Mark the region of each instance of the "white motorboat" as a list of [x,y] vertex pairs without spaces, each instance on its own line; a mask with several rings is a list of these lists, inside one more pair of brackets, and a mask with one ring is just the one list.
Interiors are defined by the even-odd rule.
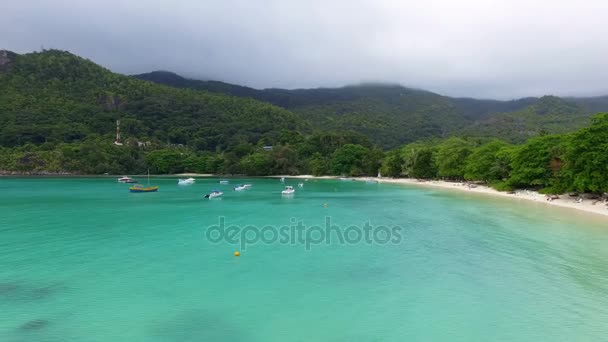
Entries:
[[219,197],[223,196],[223,192],[222,192],[218,190],[213,190],[213,191],[205,195],[204,198],[206,198],[210,199]]
[[293,195],[295,193],[295,189],[291,186],[286,186],[284,190],[281,193],[284,195]]
[[229,184],[229,181],[227,180],[220,180],[219,183],[222,184]]
[[137,183],[137,180],[131,178],[127,176],[124,176],[116,180],[120,183]]
[[248,188],[244,185],[237,185],[237,186],[233,188],[236,191],[242,191],[247,189]]
[[185,179],[179,179],[178,182],[179,185],[187,185],[194,184],[195,180],[194,178],[189,178]]

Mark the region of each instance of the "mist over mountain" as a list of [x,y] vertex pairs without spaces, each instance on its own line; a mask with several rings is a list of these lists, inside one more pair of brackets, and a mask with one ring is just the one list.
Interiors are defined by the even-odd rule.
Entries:
[[371,83],[332,88],[294,89],[257,89],[216,81],[206,81],[189,79],[167,71],[157,71],[149,73],[136,75],[132,77],[175,87],[195,89],[241,97],[249,97],[285,108],[299,114],[318,129],[354,130],[366,135],[382,146],[391,148],[400,144],[420,139],[453,135],[461,135],[479,137],[497,137],[519,143],[539,134],[566,132],[585,126],[594,113],[608,110],[608,97],[574,98],[561,98],[553,96],[531,97],[507,101],[449,97],[426,91],[393,84]]
[[325,131],[358,132],[383,148],[391,148],[420,139],[443,138],[454,135],[483,138],[499,138],[513,142],[521,142],[538,135],[571,131],[587,125],[593,113],[608,110],[608,96],[587,98],[531,97],[508,101],[456,98],[393,84],[370,83],[333,88],[295,89],[257,89],[211,80],[205,81],[189,79],[167,71],[158,71],[131,77],[114,73],[90,61],[64,51],[48,50],[21,55],[3,50],[0,60],[0,91],[0,119],[3,124],[0,130],[0,143],[7,146],[54,141],[77,141],[91,134],[112,134],[115,120],[122,119],[125,134],[138,139],[150,139],[211,150],[229,148],[241,142],[256,143],[261,139],[276,141],[282,129],[306,132],[313,130]]

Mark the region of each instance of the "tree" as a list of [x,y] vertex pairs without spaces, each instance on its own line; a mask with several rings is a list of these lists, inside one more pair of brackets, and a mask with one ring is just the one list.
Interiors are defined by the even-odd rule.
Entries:
[[329,174],[330,170],[330,163],[327,157],[323,157],[320,152],[316,152],[308,161],[308,170],[315,176],[319,176]]
[[365,159],[369,153],[369,149],[360,145],[350,144],[346,144],[335,151],[332,156],[331,165],[331,170],[333,174],[340,175],[344,175],[357,176],[362,175],[365,171]]
[[376,176],[382,164],[382,160],[384,159],[384,153],[381,149],[377,148],[371,148],[367,154],[364,160],[363,166],[363,170],[364,174],[372,176]]
[[503,141],[499,140],[493,140],[489,142],[473,150],[473,151],[468,157],[466,161],[464,178],[468,180],[480,180],[486,182],[508,179],[509,173],[509,160],[505,161],[506,154],[500,152],[509,148],[510,145]]
[[271,173],[273,167],[271,159],[269,154],[264,152],[256,152],[252,154],[245,157],[240,160],[240,167],[242,171],[248,175],[267,175]]
[[147,154],[146,159],[151,169],[151,172],[155,173],[164,174],[169,174],[180,173],[184,171],[184,161],[189,157],[179,150],[175,149],[163,149],[159,150],[153,151]]
[[564,156],[569,136],[557,135],[549,135],[531,139],[528,143],[519,147],[514,151],[511,165],[512,169],[511,175],[508,181],[513,187],[550,187],[549,192],[555,191],[558,192],[563,191],[563,184],[561,171],[564,163]]
[[434,156],[436,152],[436,148],[433,143],[427,142],[425,143],[414,143],[404,146],[401,150],[401,154],[403,162],[402,171],[407,177],[426,179],[431,179],[437,177],[437,170],[434,159]]
[[565,173],[570,180],[573,188],[578,191],[608,192],[608,113],[601,113],[593,118],[591,127],[582,129],[573,135],[571,139],[566,157]]
[[471,144],[462,138],[453,137],[446,140],[438,146],[436,157],[437,171],[439,177],[450,179],[459,180],[464,179],[466,161],[467,157],[471,154],[472,150]]
[[293,149],[288,145],[284,145],[277,148],[273,150],[274,165],[275,165],[274,173],[279,174],[297,174],[298,172],[297,164],[298,160],[298,156],[297,151]]
[[403,160],[401,156],[401,152],[398,150],[393,150],[388,152],[382,162],[380,169],[380,173],[384,176],[393,177],[397,177],[401,175],[401,171],[403,162]]

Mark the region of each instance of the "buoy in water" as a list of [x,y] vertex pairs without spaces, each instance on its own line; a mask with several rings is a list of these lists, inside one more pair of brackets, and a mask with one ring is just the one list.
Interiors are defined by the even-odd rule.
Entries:
[[235,251],[234,254],[235,257],[239,257],[240,256],[240,252],[239,251]]

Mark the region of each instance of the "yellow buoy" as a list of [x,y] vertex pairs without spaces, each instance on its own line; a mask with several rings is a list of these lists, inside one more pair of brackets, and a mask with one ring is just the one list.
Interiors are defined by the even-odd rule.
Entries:
[[235,257],[239,257],[240,256],[240,252],[239,251],[235,251],[234,254]]

